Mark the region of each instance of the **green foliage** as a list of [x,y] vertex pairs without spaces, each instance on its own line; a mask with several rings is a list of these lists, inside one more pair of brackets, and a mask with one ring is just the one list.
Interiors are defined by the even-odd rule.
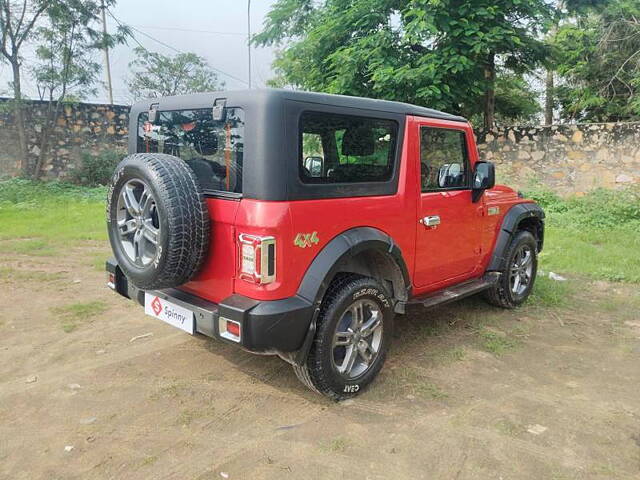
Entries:
[[565,119],[583,121],[632,121],[640,119],[640,3],[636,0],[613,0],[599,3],[595,8],[582,10],[568,23],[561,26],[552,41],[556,51],[555,68],[564,81],[555,89],[561,109],[561,116]]
[[220,90],[224,87],[224,83],[219,81],[215,72],[210,68],[205,59],[193,53],[183,53],[172,56],[167,56],[138,47],[134,51],[137,58],[128,64],[134,75],[128,82],[128,86],[131,93],[136,99],[145,98],[150,98]]
[[503,89],[510,92],[497,107],[503,119],[532,115],[532,102],[523,102],[526,96],[513,94],[525,84],[521,80],[523,74],[530,71],[546,57],[547,49],[537,37],[545,21],[551,16],[552,8],[543,0],[331,0],[316,2],[308,0],[278,0],[266,19],[264,31],[255,37],[255,42],[262,45],[285,44],[274,64],[279,77],[272,83],[279,85],[291,85],[304,89],[404,101],[473,116],[482,112],[482,97],[494,84],[485,74],[495,60],[499,78],[504,77]]
[[542,189],[526,192],[526,197],[535,199],[544,209],[553,225],[568,227],[583,227],[600,229],[617,228],[640,229],[640,189],[617,190],[598,189],[582,197],[574,196],[564,199],[550,191]]
[[62,182],[43,182],[17,178],[0,181],[0,209],[26,209],[43,208],[53,205],[57,206],[69,203],[89,203],[104,202],[107,192],[106,187],[88,188]]
[[122,158],[121,154],[115,151],[102,151],[97,156],[87,152],[83,152],[80,165],[70,172],[70,176],[69,180],[73,183],[86,186],[96,186],[108,184],[114,172],[116,167]]

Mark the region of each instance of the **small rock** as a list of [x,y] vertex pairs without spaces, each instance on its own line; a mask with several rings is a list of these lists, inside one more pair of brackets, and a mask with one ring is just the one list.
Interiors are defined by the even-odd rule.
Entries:
[[81,418],[80,423],[84,425],[88,425],[93,423],[98,419],[95,417],[87,417],[89,418],[82,419]]
[[75,383],[71,384],[68,384],[67,387],[72,390],[76,391],[81,389],[82,388],[79,384]]
[[106,350],[102,349],[100,349],[95,351],[96,355],[101,355],[106,353]]
[[153,336],[153,333],[148,333],[136,336],[135,336],[130,339],[130,343],[131,343],[137,340]]
[[529,425],[527,428],[527,432],[528,432],[535,435],[539,435],[545,432],[548,428],[544,426],[537,424],[533,425]]
[[74,279],[73,282],[74,284],[78,284],[82,282],[81,281],[80,279]]
[[348,399],[341,402],[340,403],[341,405],[346,406],[350,406],[354,404],[356,402],[352,399]]
[[32,375],[28,377],[27,376],[26,383],[33,383],[37,382],[38,378],[38,376],[36,375]]
[[410,394],[405,397],[410,400],[414,400],[415,398],[415,396]]
[[225,472],[220,472],[221,477],[226,478],[224,479],[228,479],[229,478],[229,474]]
[[95,441],[95,436],[88,436],[87,438],[86,436],[86,441],[89,443],[91,443]]
[[553,272],[549,272],[548,276],[551,280],[558,281],[562,282],[567,281],[567,278]]
[[69,452],[71,452],[74,448],[74,446],[72,445],[68,445],[64,447],[64,451],[68,453]]

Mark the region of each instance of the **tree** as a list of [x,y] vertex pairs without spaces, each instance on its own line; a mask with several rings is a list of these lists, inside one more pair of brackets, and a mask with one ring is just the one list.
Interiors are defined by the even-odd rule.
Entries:
[[[95,86],[102,65],[95,60],[96,53],[106,46],[111,47],[117,43],[123,43],[131,32],[125,27],[120,26],[114,34],[104,34],[99,26],[101,9],[101,2],[93,0],[68,0],[56,4],[47,9],[43,17],[43,22],[36,30],[37,47],[36,54],[38,61],[30,70],[36,83],[40,99],[48,101],[46,113],[42,125],[39,141],[39,151],[32,174],[35,178],[39,177],[42,166],[49,151],[49,139],[58,119],[63,103],[81,99],[97,93]],[[105,7],[111,6],[116,0],[106,0]]]
[[277,0],[267,17],[263,32],[254,37],[254,42],[261,45],[279,45],[283,47],[274,64],[277,74],[275,83],[292,85],[299,88],[404,101],[438,108],[471,116],[481,113],[488,129],[495,123],[495,92],[499,74],[522,76],[537,67],[548,55],[548,49],[538,37],[554,10],[543,0],[326,0],[319,2],[308,0]]
[[12,70],[13,107],[18,136],[20,167],[24,175],[28,174],[29,165],[28,160],[28,149],[22,101],[22,74],[21,69],[23,58],[21,54],[23,46],[33,35],[36,23],[47,8],[49,2],[45,0],[0,0],[0,53],[10,65]]
[[167,56],[138,47],[134,50],[137,58],[128,65],[134,72],[133,77],[128,82],[129,90],[135,99],[150,98],[220,90],[224,87],[224,83],[219,81],[215,72],[210,68],[205,59],[193,53],[182,53],[172,56]]
[[559,28],[552,42],[556,50],[556,70],[562,81],[555,89],[561,108],[561,116],[565,119],[575,121],[631,121],[640,119],[640,4],[635,0],[613,0],[583,11]]

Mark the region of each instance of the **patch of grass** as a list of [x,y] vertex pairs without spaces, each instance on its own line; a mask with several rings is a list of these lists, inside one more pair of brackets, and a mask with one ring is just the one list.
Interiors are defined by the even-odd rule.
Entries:
[[563,282],[550,279],[545,275],[537,275],[533,290],[527,304],[530,305],[546,307],[560,307],[568,305],[572,290],[571,281],[569,280]]
[[619,282],[640,283],[640,257],[637,253],[640,249],[640,226],[637,230],[623,226],[606,230],[581,229],[550,226],[546,229],[545,238],[545,246],[540,256],[540,268],[546,271],[564,274],[570,272],[596,279]]
[[154,463],[158,460],[158,457],[154,455],[149,455],[151,456],[146,456],[140,463],[141,466],[146,466],[150,465]]
[[505,335],[499,333],[485,328],[479,332],[483,348],[487,351],[497,356],[501,356],[517,347],[518,343],[514,340],[509,338]]
[[76,243],[89,240],[106,240],[105,206],[106,188],[86,188],[55,182],[44,183],[17,179],[0,181],[0,241],[9,240],[8,245],[3,245],[3,249],[18,253],[25,253],[31,255],[51,255]]
[[393,384],[393,388],[395,392],[400,392],[417,396],[424,398],[437,400],[447,398],[448,394],[440,389],[437,385],[430,381],[425,372],[417,368],[406,366],[394,370],[391,374],[390,378]]
[[0,282],[6,281],[11,282],[33,281],[38,282],[50,282],[58,280],[62,278],[64,274],[57,272],[47,272],[36,270],[22,270],[6,267],[0,267]]
[[461,361],[465,358],[466,354],[466,350],[462,347],[454,347],[445,351],[442,355],[445,360],[453,362]]
[[52,309],[52,312],[61,318],[61,327],[67,334],[73,331],[83,322],[106,311],[108,307],[106,303],[101,301],[92,301],[94,302],[76,303],[60,307],[56,307]]
[[504,418],[495,423],[495,427],[501,434],[509,436],[517,436],[522,431],[522,427],[516,424],[510,420]]
[[342,437],[338,437],[333,439],[327,443],[321,445],[321,450],[326,452],[337,453],[343,453],[347,450],[348,446],[348,441]]

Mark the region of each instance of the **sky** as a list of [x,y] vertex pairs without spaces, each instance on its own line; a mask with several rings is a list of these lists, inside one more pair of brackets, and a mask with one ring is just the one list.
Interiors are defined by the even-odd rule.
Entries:
[[[148,35],[180,51],[193,52],[205,58],[218,75],[226,84],[226,89],[247,88],[248,78],[247,24],[247,0],[120,0],[110,10],[115,18],[143,33],[133,32],[138,42],[147,49],[168,55],[176,52],[144,35]],[[127,91],[126,78],[130,75],[128,64],[133,58],[133,50],[139,43],[129,38],[128,45],[118,46],[110,52],[114,100],[117,104],[130,104],[132,100]],[[252,82],[254,87],[262,87],[272,75],[271,66],[275,52],[270,48],[252,48]],[[260,32],[265,17],[275,0],[251,0],[251,19],[252,33]],[[12,73],[6,64],[0,67],[0,91],[4,91]],[[31,98],[38,98],[33,81],[26,79],[24,90]],[[106,89],[100,88],[97,97],[88,100],[98,103],[107,103]],[[117,26],[116,20],[107,16],[107,27],[112,32]],[[32,51],[25,51],[25,68],[33,57]],[[105,80],[104,70],[100,79]]]

